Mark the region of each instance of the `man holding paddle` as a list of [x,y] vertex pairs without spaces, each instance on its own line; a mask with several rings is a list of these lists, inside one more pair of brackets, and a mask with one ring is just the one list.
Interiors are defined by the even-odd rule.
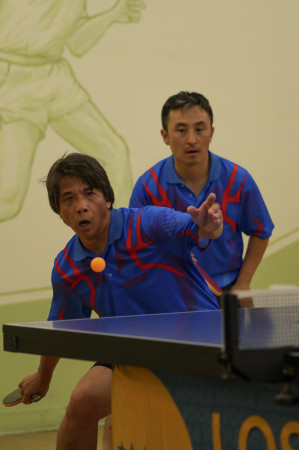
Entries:
[[[100,316],[147,314],[184,311],[219,309],[219,304],[192,260],[191,251],[196,245],[203,252],[221,235],[223,224],[222,214],[214,193],[210,194],[199,208],[191,207],[184,213],[164,208],[151,206],[140,209],[121,208],[113,210],[114,194],[105,171],[95,159],[86,155],[75,153],[63,157],[54,163],[47,176],[46,183],[51,208],[76,233],[55,259],[52,275],[53,299],[48,320],[76,319],[90,317],[92,309]],[[111,368],[101,361],[94,365],[78,383],[73,392],[57,436],[57,450],[96,450],[98,421],[111,413]],[[43,398],[48,391],[51,379],[59,358],[42,355],[37,372],[24,378],[19,384],[24,403],[29,404],[33,401],[32,395],[38,394]],[[91,262],[96,258],[104,258],[104,264],[96,264],[93,271]]]

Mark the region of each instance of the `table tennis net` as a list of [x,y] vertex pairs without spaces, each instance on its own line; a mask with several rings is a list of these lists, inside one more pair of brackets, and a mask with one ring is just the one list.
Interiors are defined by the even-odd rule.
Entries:
[[[286,347],[294,349],[299,349],[299,287],[292,289],[286,289],[259,291],[250,291],[250,295],[253,301],[253,308],[237,308],[238,333],[238,346],[240,350],[249,349],[266,349]],[[238,292],[237,298],[246,297],[247,293]]]

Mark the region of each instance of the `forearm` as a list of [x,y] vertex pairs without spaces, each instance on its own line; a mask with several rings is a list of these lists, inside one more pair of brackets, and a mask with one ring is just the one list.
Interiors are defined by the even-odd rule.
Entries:
[[38,371],[39,376],[46,382],[50,382],[53,375],[53,373],[60,359],[59,357],[45,356],[41,356]]
[[239,274],[233,289],[250,289],[250,285],[255,272],[262,259],[268,244],[269,239],[261,239],[255,236],[250,236],[244,260]]
[[92,17],[86,17],[81,20],[77,29],[67,43],[70,52],[76,56],[81,56],[91,49],[103,36],[107,30],[115,21],[115,14],[112,8],[104,12],[96,15]]

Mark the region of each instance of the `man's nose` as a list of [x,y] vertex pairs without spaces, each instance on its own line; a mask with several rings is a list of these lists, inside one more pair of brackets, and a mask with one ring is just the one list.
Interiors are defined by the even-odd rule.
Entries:
[[84,197],[79,197],[78,201],[77,202],[77,208],[76,208],[78,213],[80,213],[86,211],[87,211],[88,208],[86,200]]
[[187,142],[192,144],[196,143],[196,136],[194,131],[193,130],[189,130],[191,131],[188,131],[187,138]]

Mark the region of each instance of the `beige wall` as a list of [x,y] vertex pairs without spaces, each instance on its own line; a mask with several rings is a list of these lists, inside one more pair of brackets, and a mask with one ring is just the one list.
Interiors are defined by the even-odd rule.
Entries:
[[[113,26],[90,52],[78,59],[65,52],[77,78],[88,90],[94,102],[129,146],[134,182],[144,170],[157,161],[169,155],[169,148],[164,145],[160,136],[160,110],[167,97],[181,90],[195,90],[209,97],[215,116],[215,131],[211,150],[246,167],[258,183],[275,224],[273,237],[265,258],[255,278],[254,287],[264,287],[277,283],[299,284],[298,268],[294,270],[294,249],[298,248],[299,233],[298,182],[299,102],[298,22],[299,6],[298,0],[261,0],[243,1],[233,0],[204,2],[200,1],[146,0],[147,7],[139,23]],[[46,174],[51,164],[66,151],[74,149],[48,127],[45,139],[39,144],[33,164],[29,188],[22,210],[15,218],[0,223],[1,268],[0,305],[1,321],[21,321],[32,320],[25,311],[39,311],[40,315],[34,315],[34,320],[45,320],[49,305],[50,293],[44,293],[38,309],[29,302],[34,294],[30,290],[50,287],[50,275],[54,257],[72,234],[49,208],[45,190],[38,180]],[[36,357],[0,354],[1,368],[1,395],[14,388],[18,379],[36,368]],[[53,398],[35,406],[43,412],[44,426],[49,427],[59,421],[60,413],[49,414],[49,404],[54,412],[61,407],[60,397]],[[1,410],[1,433],[22,426],[22,421],[12,422],[13,412]],[[91,15],[114,2],[86,1]],[[35,422],[36,413],[26,408],[32,419],[25,428],[40,428],[40,418]],[[69,385],[63,372],[59,370],[55,383]],[[284,262],[282,269],[275,262],[275,255],[280,255]],[[77,367],[75,362],[67,362],[66,366]],[[25,411],[25,407],[21,406],[13,411]],[[62,407],[67,402],[65,394]]]

